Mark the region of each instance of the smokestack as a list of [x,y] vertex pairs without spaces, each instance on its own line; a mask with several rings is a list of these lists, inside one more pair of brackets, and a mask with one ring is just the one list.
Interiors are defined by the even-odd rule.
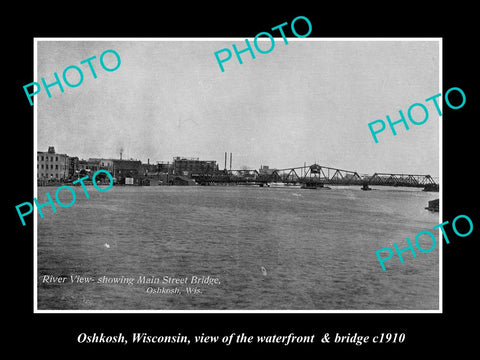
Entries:
[[225,163],[224,170],[228,169],[227,168],[227,152],[225,152]]
[[232,153],[230,153],[230,170],[232,170]]
[[120,160],[122,160],[123,148],[121,148],[120,151]]
[[149,166],[149,158],[147,158],[147,163]]

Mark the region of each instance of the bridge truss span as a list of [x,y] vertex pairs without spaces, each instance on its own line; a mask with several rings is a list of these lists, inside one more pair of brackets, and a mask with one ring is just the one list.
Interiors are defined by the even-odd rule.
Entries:
[[403,174],[378,173],[374,173],[368,180],[368,185],[400,186],[415,187],[429,187],[437,185],[434,180],[430,175]]
[[361,185],[365,187],[369,185],[384,186],[422,187],[426,190],[431,190],[438,191],[438,185],[430,175],[407,174],[395,173],[383,173],[377,172],[372,175],[361,175],[356,171],[347,170],[325,166],[317,164],[312,164],[314,165],[280,169],[269,169],[268,171],[246,170],[225,170],[213,173],[198,175],[195,178],[199,184],[220,183],[253,184],[263,185],[271,183],[296,184],[354,185]]
[[274,170],[271,176],[273,179],[281,179],[282,182],[289,183],[313,183],[336,184],[352,185],[364,183],[361,177],[357,172],[313,164],[310,166]]

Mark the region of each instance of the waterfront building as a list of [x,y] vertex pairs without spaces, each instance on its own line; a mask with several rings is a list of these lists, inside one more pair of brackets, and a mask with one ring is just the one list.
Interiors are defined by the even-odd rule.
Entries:
[[89,158],[88,163],[89,166],[92,171],[97,171],[101,169],[106,170],[113,174],[114,163],[114,159],[98,158]]
[[262,175],[270,175],[277,169],[272,168],[268,168],[270,167],[266,165],[261,165],[259,170],[259,174]]
[[205,174],[213,173],[218,171],[218,166],[214,160],[201,160],[198,158],[174,157],[173,160],[173,164],[174,174],[178,175],[189,176],[197,176]]
[[79,162],[79,158],[75,156],[73,157],[68,156],[68,178],[74,178],[77,173],[78,169]]
[[159,173],[169,174],[173,174],[174,170],[173,163],[168,162],[164,161],[157,161],[157,168]]
[[188,177],[178,175],[174,175],[170,182],[171,185],[182,186],[188,186],[197,185],[197,183],[192,179]]
[[55,152],[54,146],[49,146],[48,151],[44,152],[40,151],[37,151],[37,179],[41,180],[45,180],[58,181],[67,179],[69,176],[69,157],[65,154],[60,154]]
[[137,160],[112,159],[113,164],[112,173],[113,177],[120,181],[126,178],[136,178],[140,175],[143,175],[141,161]]
[[83,160],[83,159],[78,161],[78,172],[82,174],[86,174],[93,173],[100,169],[100,163],[99,159],[91,159],[91,158],[87,160]]
[[147,161],[147,164],[141,164],[141,173],[146,176],[147,175],[157,173],[159,172],[158,165],[154,164],[150,164],[149,158]]
[[136,160],[111,159],[105,158],[90,158],[87,160],[78,160],[77,164],[76,173],[80,175],[92,175],[99,170],[107,170],[112,176],[114,178],[119,181],[124,181],[125,178],[137,178],[137,177],[145,174],[145,170],[140,161]]
[[90,169],[88,167],[87,160],[82,159],[78,161],[77,168],[77,172],[80,172],[85,173],[87,170],[89,173]]

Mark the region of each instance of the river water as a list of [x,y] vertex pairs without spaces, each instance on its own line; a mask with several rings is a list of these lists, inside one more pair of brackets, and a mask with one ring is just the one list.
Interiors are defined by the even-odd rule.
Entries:
[[[438,214],[424,210],[429,200],[438,199],[438,193],[423,192],[416,189],[377,187],[375,191],[362,191],[357,187],[343,187],[321,190],[240,186],[187,187],[168,186],[142,187],[116,186],[105,192],[99,192],[88,185],[89,200],[85,198],[81,187],[76,187],[76,202],[69,208],[57,207],[57,213],[46,207],[42,209],[46,217],[37,219],[38,310],[366,310],[437,310],[439,306],[439,246],[429,253],[417,252],[417,259],[409,252],[404,252],[405,263],[401,263],[397,256],[386,262],[386,272],[382,270],[375,253],[378,249],[398,244],[400,248],[406,247],[406,236],[414,242],[417,232],[431,229],[440,222]],[[40,203],[46,200],[45,192],[55,193],[55,187],[39,187],[37,196]],[[60,193],[61,202],[68,204],[72,196],[65,190]],[[426,249],[430,248],[431,242],[427,237],[421,245]],[[199,285],[197,279],[204,279],[205,283]]]

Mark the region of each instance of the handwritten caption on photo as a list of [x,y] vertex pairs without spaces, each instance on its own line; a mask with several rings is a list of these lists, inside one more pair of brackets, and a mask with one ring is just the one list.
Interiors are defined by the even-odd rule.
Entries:
[[104,275],[95,277],[82,275],[63,275],[59,276],[48,274],[39,275],[39,283],[45,286],[51,285],[66,284],[103,285],[132,286],[141,286],[143,291],[148,294],[164,295],[179,295],[183,294],[198,295],[204,294],[207,288],[212,288],[223,284],[219,277],[211,275],[196,275],[177,277],[166,275],[161,277],[153,275],[123,276],[108,276]]

